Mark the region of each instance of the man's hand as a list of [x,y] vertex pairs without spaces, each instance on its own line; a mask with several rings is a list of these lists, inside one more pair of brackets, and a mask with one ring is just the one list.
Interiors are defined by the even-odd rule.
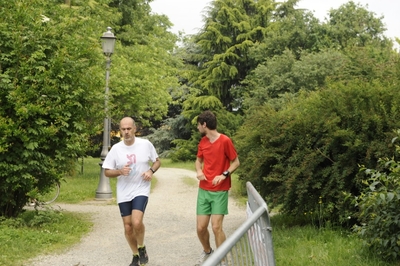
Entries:
[[199,181],[206,180],[207,180],[207,179],[203,172],[201,171],[202,172],[197,172],[197,178]]
[[147,181],[151,181],[153,175],[153,171],[151,171],[150,169],[145,172],[143,172],[141,176],[143,177],[143,180]]
[[212,182],[212,183],[214,186],[218,185],[221,181],[225,180],[226,176],[222,175],[217,175],[219,176],[215,176],[215,177]]
[[121,175],[128,176],[131,171],[130,165],[128,164],[127,164],[119,171],[121,171]]

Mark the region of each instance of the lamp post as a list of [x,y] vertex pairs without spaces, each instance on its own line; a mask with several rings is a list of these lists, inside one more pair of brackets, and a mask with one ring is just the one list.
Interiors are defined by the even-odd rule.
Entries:
[[103,144],[102,151],[100,157],[101,161],[99,164],[101,169],[100,174],[100,178],[97,190],[96,191],[96,199],[100,200],[104,200],[112,198],[112,193],[109,180],[105,175],[104,168],[103,170],[102,165],[108,153],[110,145],[110,121],[108,113],[108,101],[109,89],[108,85],[109,77],[109,73],[111,62],[111,55],[113,55],[116,38],[111,31],[111,27],[107,27],[107,31],[103,33],[101,39],[103,52],[106,57],[106,75],[105,98],[105,116],[104,121],[103,140]]

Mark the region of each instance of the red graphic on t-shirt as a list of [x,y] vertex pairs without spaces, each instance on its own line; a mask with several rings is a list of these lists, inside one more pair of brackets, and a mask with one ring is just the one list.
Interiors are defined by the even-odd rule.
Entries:
[[127,155],[128,160],[127,164],[129,165],[134,164],[136,164],[136,155],[134,154],[130,154],[132,155]]

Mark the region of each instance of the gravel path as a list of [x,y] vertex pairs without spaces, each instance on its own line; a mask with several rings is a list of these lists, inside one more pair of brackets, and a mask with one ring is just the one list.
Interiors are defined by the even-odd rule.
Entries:
[[[159,182],[151,194],[144,218],[146,229],[145,242],[149,257],[148,266],[184,265],[194,265],[202,250],[196,234],[195,223],[196,217],[195,213],[197,192],[197,186],[191,186],[184,183],[183,178],[195,178],[195,172],[187,170],[170,168],[160,168],[155,175]],[[51,265],[64,266],[92,266],[96,265],[114,266],[129,265],[132,255],[124,236],[122,222],[117,205],[104,202],[98,201],[76,205],[60,204],[61,208],[69,211],[91,213],[94,224],[92,231],[82,238],[81,242],[59,254],[43,255],[31,260],[23,265],[30,266],[47,266]],[[227,238],[245,221],[246,217],[245,207],[241,207],[236,204],[233,198],[229,200],[229,213],[224,220],[224,227]],[[215,247],[213,236],[211,245]],[[211,227],[210,232],[212,237]]]

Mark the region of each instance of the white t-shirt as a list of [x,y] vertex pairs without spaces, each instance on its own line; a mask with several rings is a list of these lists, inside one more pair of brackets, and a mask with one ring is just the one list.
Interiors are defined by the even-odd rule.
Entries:
[[149,163],[150,161],[155,162],[158,155],[153,145],[149,140],[136,137],[133,145],[128,146],[122,141],[113,145],[106,157],[102,165],[102,168],[107,169],[122,169],[126,164],[130,164],[131,171],[128,176],[121,175],[117,177],[117,202],[120,203],[129,201],[138,196],[149,196],[150,192],[150,181],[143,180],[142,174],[150,169]]

